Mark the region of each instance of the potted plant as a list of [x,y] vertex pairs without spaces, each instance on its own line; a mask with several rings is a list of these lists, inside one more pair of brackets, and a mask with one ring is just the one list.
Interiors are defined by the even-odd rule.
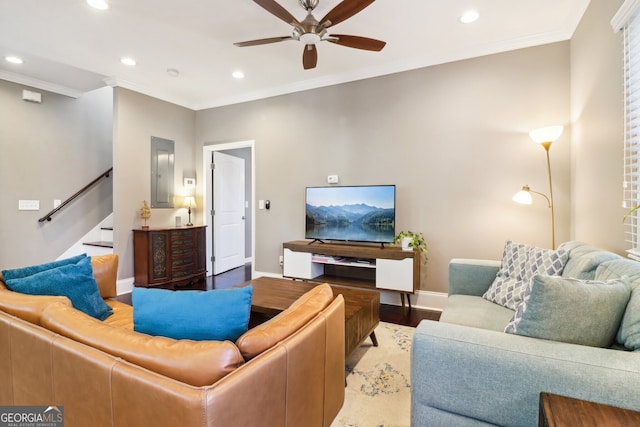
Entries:
[[396,244],[400,243],[403,250],[412,250],[415,248],[421,253],[425,261],[427,260],[428,247],[423,235],[421,232],[418,233],[410,231],[402,231],[396,235],[394,239],[394,243]]

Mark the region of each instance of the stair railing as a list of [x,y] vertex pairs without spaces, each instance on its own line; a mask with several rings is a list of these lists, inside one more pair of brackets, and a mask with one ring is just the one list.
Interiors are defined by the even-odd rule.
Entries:
[[38,220],[38,222],[51,221],[53,215],[54,215],[59,211],[78,197],[87,191],[101,180],[109,177],[113,170],[113,166],[96,178],[73,195],[67,199],[57,207]]

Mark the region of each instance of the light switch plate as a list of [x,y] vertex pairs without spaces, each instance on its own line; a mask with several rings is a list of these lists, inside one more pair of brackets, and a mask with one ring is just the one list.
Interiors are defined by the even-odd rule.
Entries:
[[40,201],[38,200],[19,200],[19,204],[18,209],[24,211],[36,211],[40,209],[40,205],[39,207]]
[[328,183],[331,184],[335,184],[339,182],[339,178],[338,175],[328,175],[327,180]]
[[23,90],[23,100],[36,103],[42,103],[42,94],[37,92],[27,90]]

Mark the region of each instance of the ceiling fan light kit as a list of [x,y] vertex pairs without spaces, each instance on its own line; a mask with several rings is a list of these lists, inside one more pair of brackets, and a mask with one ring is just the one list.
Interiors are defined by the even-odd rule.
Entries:
[[319,42],[321,41],[321,37],[319,35],[312,33],[305,33],[299,36],[299,40],[305,44],[305,45],[309,45],[313,44],[314,45]]
[[260,6],[272,14],[293,27],[291,36],[274,37],[235,43],[233,44],[240,47],[253,46],[291,40],[299,41],[305,44],[302,61],[304,69],[311,69],[316,67],[317,61],[317,50],[315,45],[323,41],[329,42],[347,47],[372,51],[381,51],[387,42],[359,36],[328,34],[328,28],[350,18],[372,4],[376,0],[343,0],[319,21],[313,16],[312,12],[317,6],[320,0],[299,0],[299,4],[307,11],[307,15],[303,21],[299,21],[278,3],[274,0],[253,0]]

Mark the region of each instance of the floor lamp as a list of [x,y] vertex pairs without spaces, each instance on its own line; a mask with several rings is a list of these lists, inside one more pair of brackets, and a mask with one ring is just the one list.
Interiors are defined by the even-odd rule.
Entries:
[[519,203],[526,204],[531,204],[532,200],[531,193],[539,194],[547,200],[550,209],[551,217],[551,248],[555,250],[555,223],[554,214],[553,191],[552,180],[549,151],[551,146],[561,135],[563,131],[563,126],[551,126],[530,131],[529,134],[532,140],[540,144],[545,149],[546,155],[548,176],[549,188],[549,197],[543,193],[532,190],[527,185],[523,186],[521,190],[513,196],[513,200]]

